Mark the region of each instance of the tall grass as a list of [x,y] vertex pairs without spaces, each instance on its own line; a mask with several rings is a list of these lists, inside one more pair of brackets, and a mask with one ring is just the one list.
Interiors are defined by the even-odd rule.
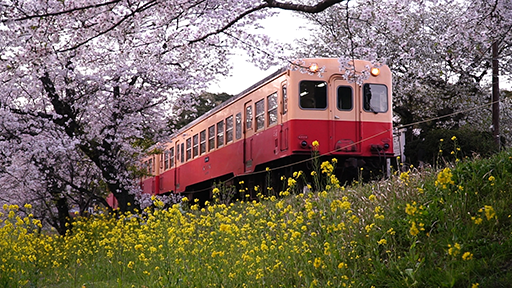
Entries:
[[[322,191],[300,193],[290,188],[301,175],[297,173],[289,179],[282,179],[286,189],[281,194],[285,197],[263,197],[258,201],[241,201],[229,204],[217,201],[202,208],[193,203],[183,203],[167,209],[148,210],[138,215],[124,215],[117,218],[104,214],[74,219],[72,233],[64,237],[41,231],[39,222],[28,215],[22,219],[19,210],[30,211],[30,205],[23,207],[5,205],[0,230],[0,287],[510,287],[512,280],[512,151],[506,151],[492,158],[458,162],[441,170],[423,171],[414,170],[395,174],[388,180],[338,188],[329,163],[322,165],[318,172]],[[218,189],[214,194],[220,195],[224,190]]]

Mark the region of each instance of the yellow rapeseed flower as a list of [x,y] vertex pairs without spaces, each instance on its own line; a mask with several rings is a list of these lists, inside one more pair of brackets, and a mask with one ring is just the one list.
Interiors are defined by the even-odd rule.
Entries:
[[402,172],[399,177],[402,182],[408,182],[410,178],[410,171],[406,171],[408,172]]
[[473,254],[469,252],[465,252],[462,256],[462,259],[465,261],[471,260],[473,258]]
[[333,172],[334,168],[332,164],[330,162],[326,161],[322,163],[320,169],[321,167],[321,172],[327,174],[331,174]]
[[449,247],[448,252],[448,254],[455,257],[456,256],[459,254],[461,248],[460,244],[456,243],[453,246],[449,244],[448,247]]
[[488,205],[485,205],[484,207],[485,215],[487,219],[488,220],[489,220],[495,217],[496,214],[492,206]]
[[351,203],[343,199],[342,200],[344,201],[337,200],[337,199],[333,201],[330,206],[332,212],[337,212],[335,211],[339,208],[346,210],[350,209]]
[[453,175],[451,172],[450,168],[447,167],[440,172],[437,177],[437,181],[435,181],[435,185],[438,186],[442,186],[444,190],[447,186],[447,184],[454,184],[454,182],[452,179]]
[[416,202],[413,202],[411,206],[408,202],[406,205],[405,212],[409,215],[413,216],[417,211]]
[[419,229],[417,227],[415,222],[412,222],[411,227],[409,231],[412,236],[416,236],[419,232]]
[[472,217],[471,218],[474,222],[476,225],[480,225],[483,221],[483,220],[482,218]]
[[316,148],[317,147],[319,146],[319,142],[316,140],[312,142],[312,146]]
[[127,266],[128,268],[133,269],[135,265],[136,264],[132,261],[129,261],[128,265]]
[[322,264],[322,260],[319,258],[315,258],[314,262],[313,264],[315,268],[319,268]]

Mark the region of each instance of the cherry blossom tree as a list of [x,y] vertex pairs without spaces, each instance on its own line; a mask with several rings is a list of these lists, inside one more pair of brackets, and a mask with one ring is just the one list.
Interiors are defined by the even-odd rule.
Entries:
[[[135,194],[138,190],[132,168],[141,149],[133,143],[148,135],[165,139],[164,126],[168,110],[173,100],[206,87],[217,75],[230,73],[225,61],[232,49],[264,46],[273,51],[282,50],[263,35],[252,35],[245,31],[258,26],[258,20],[272,15],[277,8],[314,13],[318,13],[343,0],[323,0],[310,4],[252,0],[239,1],[229,0],[148,0],[138,1],[116,0],[36,0],[30,1],[0,0],[0,148],[0,179],[6,200],[18,197],[27,200],[49,196],[57,202],[62,198],[88,195],[87,200],[100,198],[97,187],[102,183],[115,195],[122,211],[131,210],[135,205]],[[273,63],[276,59],[256,49],[248,51],[261,66]],[[63,208],[56,207],[58,215],[66,214],[67,204],[62,202]],[[60,215],[53,220],[58,222]]]
[[346,55],[345,61],[355,58],[361,58],[389,65],[394,74],[394,111],[399,117],[399,124],[406,125],[428,119],[434,120],[418,124],[416,128],[427,130],[437,127],[450,128],[468,126],[488,131],[490,125],[489,106],[482,107],[490,102],[489,84],[492,60],[491,47],[494,42],[499,42],[500,67],[502,75],[511,75],[512,62],[511,52],[512,0],[464,1],[438,0],[386,0],[382,1],[360,0],[339,4],[323,13],[306,16],[317,24],[317,38],[303,42],[304,48],[300,55],[305,56],[333,56]]

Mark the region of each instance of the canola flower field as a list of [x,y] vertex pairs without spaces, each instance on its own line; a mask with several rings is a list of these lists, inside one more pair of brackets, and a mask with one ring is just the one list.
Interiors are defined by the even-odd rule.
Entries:
[[[31,206],[4,205],[0,225],[0,287],[471,287],[510,287],[512,280],[512,151],[506,151],[490,159],[458,161],[442,170],[421,171],[413,170],[396,174],[384,181],[340,187],[332,173],[335,162],[323,162],[318,171],[322,191],[305,193],[293,190],[301,173],[296,173],[288,179],[282,179],[286,189],[276,196],[264,197],[258,201],[240,201],[229,204],[214,202],[202,208],[194,203],[180,203],[170,208],[149,210],[139,215],[124,215],[116,217],[101,213],[87,218],[75,218],[71,234],[60,237],[41,228],[41,223],[30,215]],[[216,195],[223,194],[222,189],[216,189]]]

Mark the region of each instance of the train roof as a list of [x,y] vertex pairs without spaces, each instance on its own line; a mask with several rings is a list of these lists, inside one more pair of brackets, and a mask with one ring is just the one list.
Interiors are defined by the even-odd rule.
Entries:
[[274,72],[236,95],[233,96],[214,108],[205,113],[178,130],[169,137],[173,138],[196,124],[201,121],[210,116],[224,107],[232,103],[236,100],[240,98],[268,82],[279,76],[288,70],[290,70],[288,66],[279,69]]

